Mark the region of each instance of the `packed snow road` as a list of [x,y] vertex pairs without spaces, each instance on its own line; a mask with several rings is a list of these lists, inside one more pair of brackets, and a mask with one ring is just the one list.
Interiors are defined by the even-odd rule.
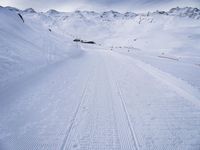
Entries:
[[104,150],[118,149],[129,150],[179,150],[200,150],[200,103],[198,97],[188,87],[181,84],[172,77],[136,59],[110,51],[102,50],[85,50],[81,55],[56,64],[35,73],[13,83],[0,92],[0,150],[68,150],[73,149],[90,150]]

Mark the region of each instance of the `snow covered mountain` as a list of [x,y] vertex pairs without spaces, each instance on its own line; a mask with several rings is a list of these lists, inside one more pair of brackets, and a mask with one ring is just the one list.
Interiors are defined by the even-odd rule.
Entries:
[[[17,65],[16,61],[19,59],[26,59],[27,62],[31,62],[33,58],[40,59],[31,63],[35,63],[41,61],[45,61],[43,54],[44,53],[48,52],[48,56],[44,56],[50,58],[49,54],[56,59],[58,55],[62,54],[63,48],[61,48],[59,43],[73,44],[71,41],[76,38],[93,41],[99,45],[106,47],[128,47],[152,53],[171,53],[199,55],[199,46],[195,43],[199,43],[198,32],[199,34],[200,10],[196,8],[187,7],[183,8],[173,8],[167,12],[161,11],[142,13],[144,14],[138,14],[131,12],[121,13],[113,11],[102,12],[86,11],[64,12],[59,12],[53,9],[46,12],[36,12],[34,9],[30,8],[23,10],[11,7],[0,7],[1,23],[1,47],[6,47],[1,52],[2,61],[0,69],[7,68],[9,70]],[[2,69],[1,80],[5,80],[4,77],[8,77],[8,72]],[[27,49],[27,47],[34,50],[27,51],[27,57],[21,56],[25,54],[23,49]],[[20,20],[19,13],[24,18],[25,24]],[[4,61],[7,57],[10,64]],[[190,51],[187,50],[189,46]]]
[[200,19],[200,10],[197,8],[188,7],[182,8],[176,7],[178,8],[173,8],[170,10],[168,12],[169,15],[173,15],[177,16],[186,17],[197,19]]
[[[113,47],[127,47],[144,51],[150,53],[166,54],[170,53],[182,55],[186,54],[193,55],[199,55],[200,45],[195,44],[199,42],[198,36],[199,32],[200,16],[200,9],[188,7],[182,8],[173,8],[167,12],[163,11],[150,12],[139,14],[131,12],[121,13],[113,11],[102,12],[86,11],[64,12],[59,12],[52,9],[46,12],[36,12],[34,9],[30,8],[23,10],[11,7],[0,7],[1,23],[1,35],[0,35],[2,47],[6,47],[6,52],[4,48],[1,52],[1,59],[5,59],[8,58],[9,63],[13,62],[15,65],[7,65],[8,63],[3,60],[2,61],[0,69],[5,68],[9,68],[8,70],[15,67],[17,58],[22,59],[20,55],[25,55],[23,48],[26,49],[29,47],[34,50],[27,51],[30,58],[23,56],[29,63],[33,57],[31,56],[36,56],[37,59],[44,57],[43,53],[48,52],[48,58],[50,54],[53,58],[57,58],[57,55],[62,55],[63,48],[60,48],[59,43],[74,44],[71,41],[76,38],[84,40],[93,41],[99,45],[110,48]],[[3,74],[0,75],[8,78],[6,71],[2,70]],[[20,19],[19,14],[23,17],[25,23]],[[41,58],[40,61],[46,61],[42,58]],[[40,62],[34,60],[33,63]],[[4,81],[3,77],[0,79]],[[22,45],[20,48],[17,46]],[[57,49],[56,51],[52,49]]]
[[19,150],[34,149],[47,150],[91,149],[95,150],[102,149],[108,150],[113,149],[138,150],[170,150],[174,149],[189,150],[200,150],[200,122],[199,118],[200,110],[200,34],[200,9],[188,7],[182,8],[173,8],[168,11],[147,12],[138,14],[133,12],[120,13],[115,11],[98,12],[90,11],[60,12],[52,9],[46,12],[37,12],[31,8],[21,10],[11,7],[0,7],[0,150]]

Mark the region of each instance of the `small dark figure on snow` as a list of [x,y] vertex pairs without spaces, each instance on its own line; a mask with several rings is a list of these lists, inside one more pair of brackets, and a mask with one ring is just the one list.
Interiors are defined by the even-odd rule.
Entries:
[[23,22],[24,24],[24,20],[21,14],[19,12],[18,15],[21,19]]

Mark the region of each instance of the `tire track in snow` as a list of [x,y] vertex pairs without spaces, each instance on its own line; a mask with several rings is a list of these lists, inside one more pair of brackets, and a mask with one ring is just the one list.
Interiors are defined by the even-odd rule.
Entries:
[[125,113],[126,114],[126,118],[131,132],[132,138],[134,142],[135,148],[137,150],[139,150],[139,146],[135,130],[132,125],[130,119],[126,106],[126,104],[123,97],[122,92],[116,80],[116,85],[118,92],[118,93],[120,97],[121,102]]
[[[65,141],[63,144],[62,149],[106,149],[104,150],[115,149],[137,150],[139,149],[136,143],[135,138],[132,133],[132,127],[129,121],[126,113],[123,107],[123,105],[120,99],[119,90],[111,77],[110,68],[107,68],[107,62],[104,60],[107,56],[103,54],[103,56],[98,53],[94,55],[96,64],[96,68],[94,70],[94,75],[88,84],[90,86],[86,89],[86,96],[83,101],[80,105],[70,129],[69,133],[67,133]],[[87,113],[90,115],[85,114],[85,115],[81,113],[81,107],[88,107]]]
[[[134,149],[137,150],[139,150],[139,144],[137,136],[135,130],[132,125],[131,122],[128,111],[127,110],[125,101],[123,96],[122,91],[119,85],[119,84],[116,79],[110,78],[112,77],[116,77],[113,75],[113,71],[111,66],[112,66],[110,62],[107,61],[107,62],[109,69],[106,67],[107,73],[108,71],[111,75],[109,77],[111,83],[112,81],[111,85],[112,83],[114,87],[117,91],[118,97],[120,98],[120,102],[122,106],[121,106],[123,110],[124,114],[126,118],[125,120],[127,121],[128,127],[130,131],[132,140],[134,145]],[[131,145],[130,146],[131,148]]]
[[71,131],[73,127],[78,114],[80,110],[81,106],[84,102],[87,91],[89,84],[89,83],[91,76],[92,73],[88,73],[90,74],[88,75],[86,83],[82,93],[81,99],[79,104],[78,105],[76,110],[72,118],[71,123],[68,128],[68,129],[65,134],[65,136],[62,143],[60,150],[64,150],[66,146],[68,138],[69,138]]
[[[122,149],[121,142],[119,136],[119,128],[117,128],[117,124],[116,113],[114,110],[113,95],[113,91],[110,84],[110,80],[105,62],[101,55],[98,54],[99,60],[99,66],[98,73],[95,77],[99,80],[98,81],[95,85],[96,95],[98,97],[96,102],[94,106],[96,107],[97,112],[95,112],[96,117],[94,117],[95,126],[102,130],[101,132],[100,132],[94,128],[93,131],[94,131],[93,136],[93,142],[97,141],[98,144],[94,146],[93,144],[93,147],[100,149],[106,149],[104,150],[110,149],[119,150],[117,149]],[[101,137],[100,139],[96,141],[94,137]],[[101,81],[104,81],[104,84],[101,85]],[[98,116],[98,114],[101,114],[101,117]],[[102,136],[102,132],[103,134],[103,139]]]
[[[88,93],[82,106],[81,107],[87,107],[88,109],[86,114],[82,113],[78,113],[78,114],[75,120],[75,124],[70,133],[70,135],[67,140],[66,145],[63,149],[72,149],[76,148],[83,149],[120,149],[119,145],[120,141],[118,137],[119,137],[117,132],[118,128],[116,126],[116,118],[112,103],[113,101],[111,88],[109,82],[108,74],[105,70],[105,66],[101,58],[100,60],[98,54],[95,60],[97,64],[95,66],[99,66],[98,69],[95,67],[94,71],[94,75],[89,83],[91,83],[88,89]],[[103,80],[106,83],[102,83]],[[126,137],[126,134],[123,135]]]
[[[93,120],[88,116],[87,117],[87,113],[93,114],[95,108],[94,107],[93,105],[92,110],[93,110],[92,112],[89,108],[89,104],[90,106],[91,100],[95,99],[94,98],[94,94],[93,96],[94,91],[90,91],[96,88],[93,87],[94,82],[96,86],[96,83],[95,76],[97,68],[96,69],[93,65],[93,74],[92,72],[90,77],[89,75],[89,80],[90,80],[87,87],[86,93],[84,97],[84,101],[81,105],[76,117],[75,122],[74,120],[74,125],[67,140],[64,148],[65,150],[74,149],[91,149],[90,146],[91,142],[89,137],[93,136],[92,135],[91,131],[89,134],[89,136],[85,136],[88,138],[84,139],[83,137],[80,138],[82,131],[82,130],[85,131],[86,129],[82,129],[85,127],[85,123],[89,120]],[[90,127],[88,124],[87,127]],[[91,130],[93,129],[92,127]],[[91,111],[88,111],[89,110]],[[95,129],[96,131],[96,128]]]

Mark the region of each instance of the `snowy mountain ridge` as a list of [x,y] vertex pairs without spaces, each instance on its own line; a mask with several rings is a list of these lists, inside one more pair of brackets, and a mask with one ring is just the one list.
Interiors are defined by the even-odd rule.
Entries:
[[182,8],[176,7],[178,8],[173,8],[168,11],[168,14],[177,16],[186,17],[197,19],[200,19],[200,9],[196,8],[188,7]]
[[199,8],[187,7],[180,8],[180,7],[173,8],[168,11],[162,11],[158,10],[154,12],[140,13],[128,12],[122,13],[115,11],[112,10],[103,12],[85,11],[79,11],[79,10],[72,12],[60,12],[56,10],[52,9],[51,9],[46,12],[36,12],[33,8],[29,8],[24,10],[22,10],[12,7],[8,6],[6,7],[2,7],[0,8],[5,8],[10,10],[22,13],[42,13],[46,15],[57,15],[64,16],[62,15],[68,16],[76,14],[79,14],[85,17],[87,17],[87,15],[92,16],[90,15],[97,16],[100,18],[123,18],[125,19],[134,17],[140,15],[150,15],[155,14],[166,15],[175,16],[186,17],[196,19],[200,19],[200,10]]

